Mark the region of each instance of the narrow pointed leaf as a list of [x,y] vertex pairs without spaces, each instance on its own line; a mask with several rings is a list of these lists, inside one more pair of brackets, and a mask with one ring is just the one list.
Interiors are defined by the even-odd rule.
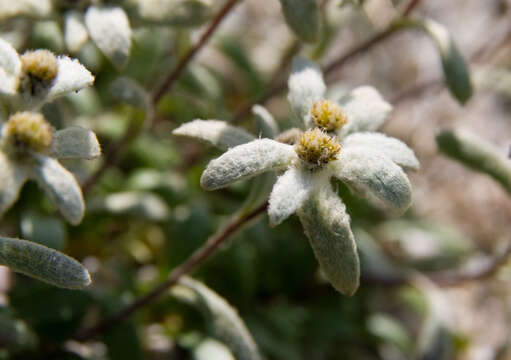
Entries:
[[0,38],[0,94],[13,95],[15,94],[18,88],[19,84],[19,80],[21,73],[21,61],[17,52],[10,43]]
[[90,159],[95,159],[101,155],[101,149],[95,133],[87,129],[76,126],[60,130],[55,132],[53,136],[50,154],[53,157],[65,159],[77,158]]
[[345,138],[343,142],[343,147],[346,148],[357,146],[365,147],[380,153],[389,158],[395,163],[405,169],[418,170],[420,166],[418,161],[413,151],[403,142],[395,138],[389,137],[381,133],[371,132],[365,133],[355,133]]
[[4,153],[0,152],[0,216],[4,214],[18,198],[21,189],[27,178],[27,173],[25,168],[17,165],[9,160],[8,158]]
[[352,147],[343,150],[338,161],[335,165],[337,168],[334,175],[349,186],[361,196],[366,197],[388,210],[396,214],[401,214],[410,206],[412,198],[411,185],[406,175],[400,167],[392,162],[390,159],[379,153],[363,147]]
[[436,140],[438,146],[440,150],[450,157],[473,169],[487,174],[502,185],[511,194],[511,167],[510,160],[494,146],[490,143],[469,132],[460,130],[454,131],[450,131],[446,130],[437,135]]
[[260,105],[254,105],[252,108],[252,113],[254,114],[258,131],[257,135],[262,138],[268,138],[272,139],[276,137],[279,132],[279,128],[277,123],[269,111],[264,107]]
[[287,23],[289,26],[301,40],[308,42],[315,42],[318,38],[320,26],[320,15],[317,0],[280,0],[283,13]]
[[310,171],[299,169],[292,167],[277,179],[269,199],[268,214],[271,226],[275,226],[279,224],[297,211],[310,196],[315,186],[319,182],[314,175]]
[[68,50],[72,53],[77,53],[88,40],[88,32],[81,14],[75,11],[71,11],[65,14],[64,37],[65,43]]
[[350,226],[350,220],[344,204],[328,185],[323,187],[311,197],[305,203],[298,212],[299,217],[323,272],[328,280],[337,291],[349,296],[353,295],[359,286],[360,268],[359,259],[355,242]]
[[75,225],[81,222],[84,214],[85,206],[81,190],[74,176],[56,160],[51,158],[38,155],[36,158],[37,163],[32,167],[32,175],[48,196],[66,219],[71,223]]
[[339,130],[337,135],[341,138],[351,133],[358,132],[375,131],[383,124],[393,107],[384,100],[380,93],[375,88],[368,86],[362,86],[354,89],[349,93],[340,99],[339,102],[348,119],[348,123]]
[[128,62],[131,50],[131,35],[132,33],[128,18],[124,10],[119,7],[110,7],[90,6],[85,15],[85,23],[91,37],[99,48],[105,55],[118,69],[122,69]]
[[230,125],[224,121],[216,120],[202,120],[198,119],[184,124],[173,130],[172,134],[182,136],[192,137],[209,143],[221,149],[225,150],[251,141],[255,139],[251,134],[240,128]]
[[308,121],[307,119],[313,102],[322,99],[326,93],[326,88],[321,71],[317,65],[305,59],[297,57],[293,61],[292,72],[288,80],[288,89],[289,87],[288,99],[292,109],[301,124]]
[[87,287],[91,281],[90,276],[86,269],[77,261],[66,255],[50,248],[25,240],[0,237],[0,264],[8,267],[15,271],[48,283],[54,286],[73,289],[81,289]]
[[209,190],[213,190],[225,187],[235,181],[249,178],[270,170],[282,169],[287,166],[290,162],[296,158],[296,154],[292,146],[268,139],[259,139],[248,143],[237,146],[229,150],[218,158],[211,161],[201,176],[201,184],[204,189]]
[[237,360],[263,360],[254,341],[246,326],[233,307],[224,299],[201,282],[192,279],[188,277],[185,277],[180,280],[178,285],[172,289],[172,294],[179,299],[197,307],[203,313],[211,327],[214,334],[218,339],[228,345],[228,346]]

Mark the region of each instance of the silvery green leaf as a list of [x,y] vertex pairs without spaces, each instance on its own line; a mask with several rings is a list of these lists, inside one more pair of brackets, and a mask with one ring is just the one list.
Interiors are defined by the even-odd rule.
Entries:
[[341,180],[361,196],[366,197],[387,209],[397,214],[403,213],[411,204],[412,196],[411,185],[406,175],[401,168],[384,155],[370,149],[362,147],[344,148],[334,166],[336,169],[334,176]]
[[182,136],[192,137],[209,143],[221,149],[225,150],[254,140],[254,137],[243,129],[230,125],[224,121],[216,120],[203,120],[198,119],[185,123],[173,130],[172,134]]
[[297,158],[293,146],[280,143],[276,141],[268,139],[258,139],[248,143],[236,146],[226,152],[218,158],[211,161],[201,176],[201,184],[204,189],[209,190],[213,190],[228,186],[230,183],[240,180],[250,178],[267,171],[281,169],[287,166],[292,161]]
[[473,169],[487,174],[502,185],[511,194],[511,167],[510,160],[504,156],[503,152],[490,143],[475,135],[467,131],[458,130],[454,131],[446,130],[437,135],[436,140],[438,146],[440,150],[450,157]]
[[80,223],[83,217],[85,206],[81,190],[74,176],[56,160],[52,158],[39,155],[35,155],[36,163],[32,168],[32,176],[44,190],[47,195],[59,210],[66,220],[75,225]]
[[346,95],[342,97],[339,101],[341,107],[348,119],[348,123],[339,130],[338,134],[340,138],[354,132],[376,131],[382,125],[392,108],[390,104],[384,100],[380,94],[375,88],[368,86],[362,86],[356,88]]
[[0,2],[0,20],[6,19],[11,17],[20,16],[43,17],[48,16],[52,8],[51,0],[20,0],[12,1],[4,0]]
[[466,102],[472,95],[472,88],[469,70],[463,58],[446,28],[440,24],[430,19],[422,21],[418,21],[418,25],[424,29],[431,37],[437,46],[440,53],[446,84],[453,96],[462,104]]
[[48,283],[58,287],[74,289],[82,289],[86,287],[91,283],[91,279],[87,270],[78,262],[72,258],[62,253],[44,246],[25,240],[0,237],[0,264],[7,266],[12,270]]
[[77,53],[88,40],[88,32],[83,20],[83,18],[81,14],[75,11],[70,11],[65,14],[64,37],[65,43],[68,50],[72,53]]
[[13,95],[15,94],[18,88],[21,74],[21,61],[17,52],[10,43],[0,38],[0,94]]
[[15,163],[10,161],[8,157],[2,152],[0,152],[0,216],[4,214],[18,198],[21,189],[28,177],[26,170],[23,166],[19,166]]
[[60,56],[57,58],[58,64],[58,71],[57,76],[52,83],[47,91],[46,97],[43,101],[51,101],[70,92],[76,92],[84,88],[92,85],[94,81],[94,77],[78,60],[70,58],[66,56]]
[[255,105],[252,107],[252,111],[255,116],[258,133],[259,137],[272,139],[276,137],[279,132],[279,128],[277,123],[269,111],[264,107],[260,105]]
[[280,0],[284,16],[288,25],[301,40],[308,42],[315,42],[318,38],[320,27],[320,14],[318,5],[316,0]]
[[337,291],[349,296],[353,295],[359,286],[360,269],[358,253],[351,229],[349,216],[346,212],[345,206],[329,184],[322,187],[309,198],[298,212],[299,217],[322,270],[328,280]]
[[111,84],[110,89],[113,97],[117,100],[131,105],[139,108],[146,109],[150,109],[151,105],[150,97],[146,90],[134,80],[126,77],[119,77]]
[[95,159],[101,155],[101,148],[96,136],[92,131],[78,126],[75,126],[56,131],[53,135],[50,152],[50,156],[57,158],[68,159],[74,158]]
[[144,20],[161,24],[176,26],[195,26],[200,25],[207,21],[210,18],[212,6],[210,1],[204,0],[138,0],[136,1],[140,15]]
[[228,345],[228,346],[237,360],[261,360],[262,358],[254,341],[246,326],[233,307],[228,304],[228,302],[212,290],[202,283],[188,277],[184,277],[179,282],[179,284],[172,289],[172,294],[179,299],[197,307],[204,314],[213,330],[215,336],[221,341]]
[[381,133],[371,132],[366,132],[364,133],[355,133],[346,137],[343,141],[343,146],[345,149],[356,146],[366,147],[380,153],[390,159],[398,165],[405,169],[418,170],[420,166],[418,161],[413,151],[403,142],[395,138],[389,137]]
[[128,18],[124,10],[119,7],[110,7],[90,6],[85,15],[85,23],[91,37],[99,48],[105,55],[118,69],[122,69],[128,62],[131,49],[131,37],[132,33]]
[[125,215],[147,219],[151,221],[162,221],[168,218],[170,211],[168,207],[161,198],[151,193],[147,192],[130,191],[128,192],[121,192],[107,195],[91,201],[88,207],[88,212],[103,211],[118,215]]
[[293,59],[292,72],[288,80],[288,86],[289,90],[288,97],[291,107],[294,113],[298,118],[300,122],[307,121],[308,115],[311,107],[314,102],[323,98],[326,92],[326,88],[321,71],[318,66],[314,63],[299,57]]
[[[276,226],[286,219],[291,215],[296,212],[310,196],[315,187],[321,185],[317,175],[309,171],[299,168],[292,167],[278,178],[274,186],[269,199],[268,215],[271,226]],[[326,180],[323,185],[329,184]]]

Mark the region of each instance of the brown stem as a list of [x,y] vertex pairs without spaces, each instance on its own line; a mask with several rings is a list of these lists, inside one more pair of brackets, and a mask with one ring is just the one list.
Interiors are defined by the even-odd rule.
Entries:
[[128,318],[135,312],[156,299],[179,281],[181,277],[189,273],[195,269],[201,264],[211,255],[212,255],[219,246],[240,230],[247,224],[261,214],[267,209],[267,203],[264,204],[247,214],[240,216],[235,216],[228,224],[213,235],[185,261],[171,272],[166,280],[149,292],[141,297],[130,305],[111,317],[104,320],[96,325],[77,334],[74,338],[79,341],[85,341],[93,338],[103,333],[117,324]]
[[402,15],[404,17],[408,16],[420,2],[422,0],[411,0],[403,12]]

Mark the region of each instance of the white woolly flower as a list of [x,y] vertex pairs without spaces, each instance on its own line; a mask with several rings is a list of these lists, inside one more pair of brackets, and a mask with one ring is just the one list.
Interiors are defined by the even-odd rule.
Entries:
[[273,170],[280,174],[269,197],[268,217],[272,226],[277,225],[294,213],[298,214],[315,254],[326,277],[337,291],[351,296],[358,288],[360,271],[357,250],[345,206],[332,187],[331,178],[338,179],[359,195],[367,198],[394,214],[401,214],[410,206],[412,197],[410,182],[402,169],[418,169],[419,163],[412,150],[399,140],[374,132],[384,121],[392,108],[373,87],[358,87],[337,103],[325,98],[326,88],[320,71],[315,65],[304,60],[297,60],[294,64],[294,70],[289,80],[289,100],[294,113],[304,124],[306,129],[292,145],[269,139],[258,139],[248,140],[245,132],[219,121],[211,122],[200,120],[185,124],[175,130],[173,134],[197,137],[229,150],[218,158],[211,161],[202,175],[201,184],[207,191],[225,187],[236,181],[249,178]]
[[56,56],[48,50],[40,50],[28,51],[21,55],[5,40],[0,39],[0,96],[13,103],[14,107],[24,110],[33,110],[40,107],[45,103],[50,102],[68,93],[75,92],[92,85],[95,77],[77,60],[64,56]]
[[10,116],[7,122],[2,125],[0,139],[0,216],[5,213],[19,197],[19,193],[24,183],[29,179],[33,179],[39,184],[67,221],[73,224],[79,224],[83,217],[85,207],[81,190],[74,176],[56,160],[78,158],[93,159],[101,155],[100,146],[95,135],[92,131],[79,127],[70,127],[62,130],[54,131],[41,114],[32,112],[19,112]]

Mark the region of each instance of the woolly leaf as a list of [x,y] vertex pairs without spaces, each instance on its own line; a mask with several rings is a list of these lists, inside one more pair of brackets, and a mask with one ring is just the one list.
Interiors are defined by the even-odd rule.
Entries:
[[299,217],[323,272],[328,280],[337,291],[349,296],[353,295],[359,286],[360,268],[356,245],[350,226],[350,220],[343,203],[333,191],[330,186],[323,186],[320,190],[314,193],[304,204],[298,212]]
[[229,150],[218,158],[211,161],[201,176],[201,184],[204,189],[209,190],[213,190],[228,186],[232,182],[252,177],[267,171],[280,169],[286,167],[292,160],[296,158],[296,154],[293,147],[289,145],[280,143],[269,139],[259,139],[235,147]]
[[172,289],[172,294],[179,299],[197,307],[203,313],[211,327],[214,334],[218,339],[228,345],[228,346],[237,360],[261,360],[262,358],[254,341],[246,326],[233,307],[224,299],[212,290],[202,283],[188,277],[184,277],[179,281],[179,285]]
[[315,42],[318,38],[320,26],[320,17],[319,8],[316,0],[280,0],[283,13],[287,23],[289,26],[301,40],[308,42]]
[[25,240],[0,237],[0,264],[8,267],[15,271],[48,283],[58,287],[74,289],[81,289],[87,287],[91,282],[90,276],[86,269],[77,261],[66,255],[50,248]]
[[345,138],[343,142],[343,146],[345,149],[356,146],[365,147],[369,148],[391,159],[395,163],[405,169],[418,170],[420,166],[418,161],[413,151],[404,143],[397,139],[385,135],[381,133],[369,133],[355,133]]
[[338,161],[335,163],[336,171],[335,176],[345,183],[362,196],[366,196],[371,200],[375,201],[377,205],[381,205],[386,209],[398,214],[402,213],[410,206],[412,198],[411,185],[406,175],[401,168],[386,157],[376,152],[366,148],[360,147],[351,147],[343,150]]
[[24,167],[18,166],[9,160],[7,156],[2,152],[0,152],[0,216],[4,214],[18,198],[20,191],[28,176]]
[[120,70],[127,64],[131,50],[131,37],[132,33],[128,18],[124,10],[119,7],[108,7],[90,6],[85,15],[85,23],[91,37],[98,47],[113,64]]
[[254,140],[254,137],[243,129],[232,126],[223,121],[217,120],[202,120],[198,119],[187,123],[186,123],[173,130],[172,134],[182,136],[192,137],[209,143],[221,149],[225,150]]
[[21,73],[21,61],[17,52],[10,43],[0,38],[0,94],[14,95],[18,88],[19,84],[19,80]]
[[43,101],[51,101],[68,93],[75,92],[92,85],[94,81],[94,77],[78,60],[70,58],[66,56],[61,56],[57,58],[58,68],[57,76],[52,83],[47,91],[46,97]]
[[88,32],[86,27],[84,23],[82,15],[79,12],[71,11],[65,14],[64,37],[65,43],[68,50],[72,53],[77,53],[88,40]]
[[94,159],[101,155],[101,148],[96,136],[93,131],[75,126],[54,132],[50,152],[51,157],[67,159],[73,158]]

